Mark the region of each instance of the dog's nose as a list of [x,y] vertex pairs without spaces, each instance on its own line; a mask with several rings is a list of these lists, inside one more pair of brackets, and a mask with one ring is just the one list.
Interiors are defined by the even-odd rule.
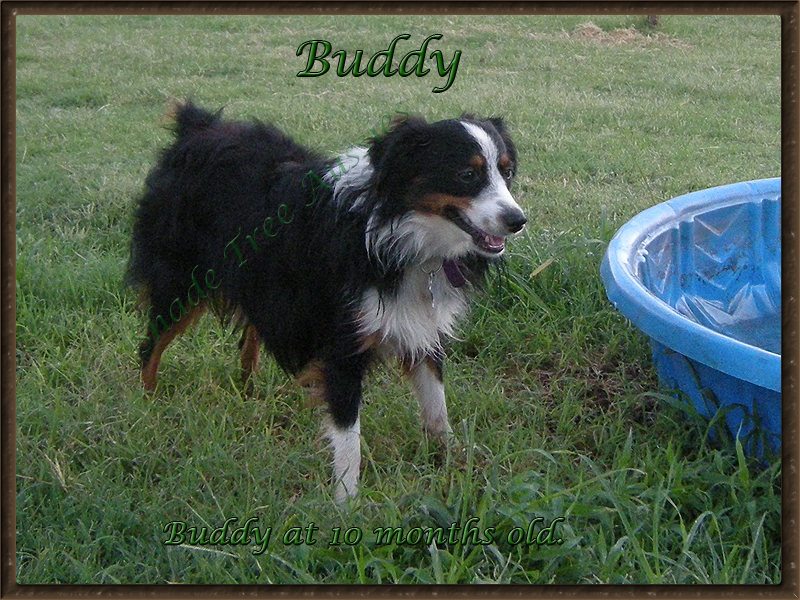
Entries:
[[503,221],[510,233],[516,233],[520,231],[527,222],[525,215],[520,210],[514,209],[505,212],[502,217]]

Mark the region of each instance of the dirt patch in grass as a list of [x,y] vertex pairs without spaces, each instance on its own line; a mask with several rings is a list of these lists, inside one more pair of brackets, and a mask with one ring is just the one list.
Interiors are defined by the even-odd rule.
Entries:
[[568,39],[609,46],[617,46],[632,45],[640,47],[651,45],[660,45],[684,49],[692,48],[691,45],[662,32],[643,32],[635,27],[625,28],[617,28],[606,31],[592,22],[577,25],[572,31],[563,31],[558,34],[530,33],[530,37],[543,40]]
[[682,48],[689,48],[689,45],[661,32],[643,33],[634,27],[628,28],[619,28],[606,31],[591,22],[578,25],[570,35],[570,37],[608,45],[636,45],[659,44]]
[[555,411],[562,401],[565,387],[573,387],[581,405],[581,413],[594,418],[595,413],[611,414],[620,411],[629,411],[626,418],[634,423],[645,424],[651,421],[655,403],[643,395],[636,403],[629,399],[634,396],[657,389],[657,381],[654,374],[645,370],[639,364],[597,357],[593,360],[587,356],[585,364],[569,360],[560,365],[546,362],[535,366],[515,363],[514,359],[503,368],[504,380],[513,387],[513,382],[517,382],[519,389],[536,390],[538,400],[552,406]]

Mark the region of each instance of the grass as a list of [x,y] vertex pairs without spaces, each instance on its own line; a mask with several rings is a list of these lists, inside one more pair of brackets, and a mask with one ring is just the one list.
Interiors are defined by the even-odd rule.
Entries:
[[[741,455],[734,443],[708,441],[707,425],[659,398],[646,342],[608,303],[597,271],[611,234],[636,212],[671,197],[713,185],[780,175],[780,23],[778,17],[664,16],[654,31],[639,17],[243,17],[19,16],[17,23],[17,565],[18,583],[779,583],[781,579],[781,461],[758,465]],[[464,448],[436,460],[417,426],[416,408],[392,365],[375,371],[368,382],[364,415],[364,491],[347,511],[332,504],[327,449],[318,434],[321,410],[268,361],[250,398],[237,385],[236,339],[209,318],[168,350],[156,396],[142,395],[135,356],[136,338],[145,327],[132,291],[122,285],[134,200],[158,148],[169,138],[158,122],[170,99],[187,97],[238,118],[271,119],[304,143],[334,153],[365,137],[395,105],[437,120],[470,111],[507,117],[522,159],[515,195],[530,217],[526,234],[512,241],[506,276],[493,281],[452,346],[446,369],[451,418]],[[431,94],[439,78],[295,77],[305,64],[295,49],[308,39],[328,39],[336,49],[379,51],[401,32],[412,36],[397,47],[401,56],[434,32],[445,36],[429,48],[464,52],[454,85],[447,93]],[[274,530],[266,553],[254,554],[252,545],[166,544],[165,524],[176,521],[212,531],[232,516]],[[494,527],[493,543],[378,543],[374,529],[400,526],[405,534],[464,526],[472,517],[482,533]],[[284,536],[318,525],[316,544],[283,544]],[[534,537],[549,524],[555,534],[544,544],[515,539],[534,522]],[[330,544],[336,527],[364,534],[357,544]]]

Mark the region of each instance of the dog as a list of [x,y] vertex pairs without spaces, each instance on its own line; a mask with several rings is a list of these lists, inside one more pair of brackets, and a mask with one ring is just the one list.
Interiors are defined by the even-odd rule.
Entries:
[[375,359],[397,356],[420,405],[422,423],[427,434],[445,441],[451,434],[443,383],[444,343],[468,308],[468,291],[483,284],[487,270],[504,254],[506,238],[521,231],[527,219],[510,192],[517,168],[517,152],[502,118],[481,119],[471,116],[431,123],[416,115],[393,120],[388,133],[331,160],[303,147],[274,126],[258,122],[229,121],[188,101],[173,107],[174,142],[162,152],[146,181],[135,216],[127,280],[140,288],[151,319],[139,350],[144,388],[152,392],[165,348],[209,309],[241,327],[241,374],[246,382],[256,373],[261,345],[287,373],[317,382],[328,408],[325,429],[333,451],[334,497],[340,502],[357,493],[360,468],[360,412],[363,376]]

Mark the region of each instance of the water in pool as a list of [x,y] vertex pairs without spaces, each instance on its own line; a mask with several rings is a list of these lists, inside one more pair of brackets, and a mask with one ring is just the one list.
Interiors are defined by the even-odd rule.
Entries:
[[758,347],[776,354],[781,354],[781,324],[780,313],[765,314],[758,318],[741,321],[734,321],[714,329],[737,340],[752,346]]

